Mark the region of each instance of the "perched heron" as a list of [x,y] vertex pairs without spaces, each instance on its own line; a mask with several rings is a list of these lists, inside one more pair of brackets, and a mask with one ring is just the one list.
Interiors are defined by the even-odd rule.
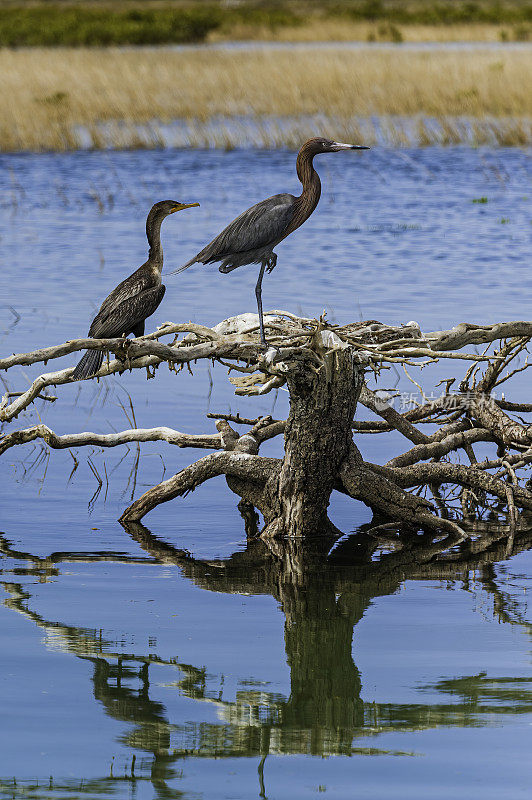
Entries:
[[[180,210],[200,205],[196,203],[181,203],[177,201],[166,200],[156,203],[151,209],[146,220],[146,234],[149,245],[148,260],[132,274],[118,285],[105,299],[91,324],[88,336],[96,338],[111,338],[130,335],[143,336],[145,329],[145,321],[157,308],[161,302],[165,293],[165,287],[160,280],[163,266],[163,254],[160,238],[161,223],[169,215]],[[87,350],[75,368],[72,377],[76,379],[87,378],[98,372],[103,360],[103,352],[99,350]]]
[[209,263],[221,261],[219,271],[225,274],[243,265],[257,263],[261,264],[255,291],[258,310],[261,342],[265,345],[261,290],[264,271],[272,272],[276,264],[277,256],[273,251],[274,247],[306,221],[318,204],[321,192],[321,182],[313,166],[313,159],[317,154],[345,150],[370,149],[366,146],[346,144],[322,138],[312,138],[303,145],[298,153],[296,165],[297,175],[303,186],[302,194],[297,197],[287,193],[278,194],[260,202],[242,213],[192,259],[171,274],[183,271],[195,263]]

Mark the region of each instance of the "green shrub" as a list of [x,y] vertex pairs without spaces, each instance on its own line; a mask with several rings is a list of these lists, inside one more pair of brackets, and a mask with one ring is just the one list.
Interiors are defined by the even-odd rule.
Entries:
[[371,21],[386,20],[390,23],[407,24],[443,25],[477,23],[496,24],[517,24],[532,21],[532,2],[528,0],[518,0],[502,3],[497,0],[470,0],[464,1],[446,0],[405,0],[393,2],[382,0],[344,0],[344,2],[334,2],[324,5],[328,14],[348,16],[353,19]]
[[2,5],[0,15],[0,46],[18,47],[27,46],[59,46],[150,45],[203,42],[211,31],[221,29],[229,37],[233,26],[240,25],[272,30],[303,24],[309,16],[319,19],[342,16],[350,20],[378,22],[380,27],[386,26],[386,38],[398,42],[402,40],[401,26],[412,24],[441,25],[479,23],[509,25],[511,32],[503,31],[500,39],[528,40],[532,23],[532,0],[465,0],[309,0],[300,0],[293,5],[279,0],[248,0],[239,4],[206,3],[189,0],[180,7],[175,5],[139,6],[128,8],[126,3],[117,0],[116,5],[102,6],[89,0],[80,5],[50,5],[42,0],[33,6],[23,5],[18,6]]
[[168,8],[150,9],[113,10],[84,7],[37,6],[33,7],[5,7],[0,15],[0,46],[18,47],[25,46],[58,46],[154,45],[158,44],[199,42],[204,41],[208,33],[220,26],[221,16],[216,8],[199,6],[195,8],[175,9]]
[[272,30],[285,26],[292,26],[300,24],[305,20],[303,16],[286,7],[286,4],[282,3],[271,2],[258,4],[252,3],[230,6],[220,9],[223,21],[227,25],[237,22],[260,27],[266,27]]

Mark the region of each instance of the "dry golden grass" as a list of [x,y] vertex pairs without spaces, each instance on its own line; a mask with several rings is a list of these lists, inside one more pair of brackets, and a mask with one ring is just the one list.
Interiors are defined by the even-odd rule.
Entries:
[[[406,142],[403,123],[393,118],[419,115],[440,120],[437,132],[423,121],[416,123],[417,141],[463,141],[465,128],[452,119],[466,116],[474,120],[474,137],[479,141],[495,140],[509,145],[530,142],[532,50],[426,52],[319,49],[267,49],[255,51],[190,50],[178,52],[167,49],[139,50],[38,49],[0,52],[0,101],[3,111],[0,121],[0,149],[6,151],[76,148],[82,140],[79,125],[91,134],[93,146],[159,146],[162,142],[161,124],[178,119],[189,120],[185,139],[176,143],[228,146],[248,143],[241,118],[253,117],[256,131],[254,142],[266,145],[293,144],[309,132],[375,139],[375,133],[369,124],[356,122],[375,115],[385,118],[384,139],[391,142]],[[235,120],[216,135],[213,119],[219,115]],[[271,126],[271,118],[289,118],[292,124]],[[322,114],[323,123],[315,121]]]
[[295,42],[335,42],[354,41],[365,42],[393,41],[393,31],[398,32],[403,42],[496,42],[515,39],[515,29],[512,25],[475,23],[449,25],[403,24],[390,26],[382,22],[355,21],[343,18],[319,18],[315,17],[300,25],[279,27],[272,31],[271,27],[246,24],[233,24],[230,28],[212,31],[207,37],[207,41],[214,42],[233,40]]

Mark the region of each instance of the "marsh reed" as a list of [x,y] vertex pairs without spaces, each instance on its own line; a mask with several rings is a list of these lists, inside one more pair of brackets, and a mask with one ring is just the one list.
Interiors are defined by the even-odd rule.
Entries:
[[395,144],[470,143],[528,144],[532,139],[531,49],[432,51],[317,49],[310,47],[299,49],[215,50],[209,49],[62,49],[0,50],[0,101],[3,111],[0,121],[0,147],[1,151],[66,150],[80,147],[243,146],[251,144],[265,147],[297,144],[308,132]]

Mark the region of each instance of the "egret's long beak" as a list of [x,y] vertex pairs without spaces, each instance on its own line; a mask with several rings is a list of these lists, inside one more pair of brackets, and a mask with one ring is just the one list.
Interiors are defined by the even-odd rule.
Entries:
[[342,150],[359,150],[370,149],[369,146],[348,144],[338,142],[334,142],[332,146],[331,145],[331,150],[335,152]]
[[200,206],[201,205],[197,202],[193,202],[195,203],[180,203],[171,209],[171,213],[174,213],[180,210],[186,209],[192,207]]

